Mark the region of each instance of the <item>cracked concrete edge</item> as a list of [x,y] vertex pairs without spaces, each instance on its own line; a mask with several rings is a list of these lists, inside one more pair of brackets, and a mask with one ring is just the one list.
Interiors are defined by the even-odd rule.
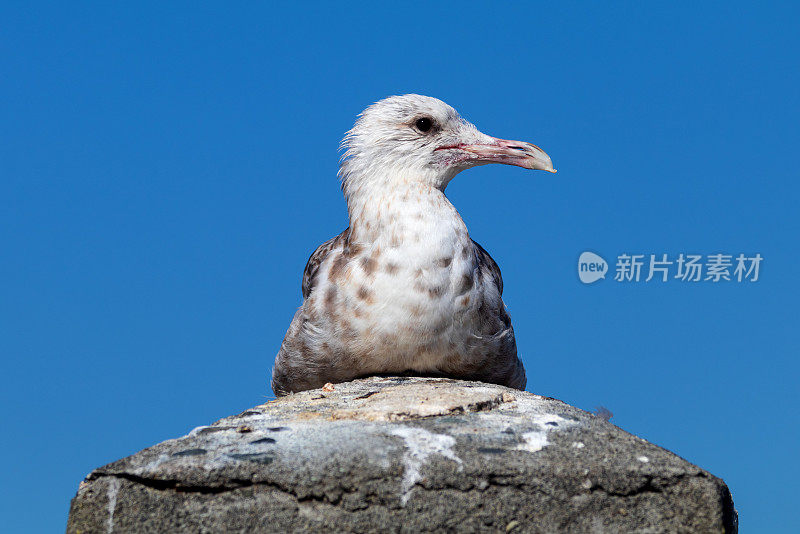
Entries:
[[[299,501],[317,500],[326,501],[336,504],[340,499],[331,499],[325,495],[306,495],[300,496],[291,488],[272,482],[245,480],[231,480],[229,485],[187,485],[178,480],[154,479],[123,472],[110,473],[94,472],[92,477],[81,483],[115,479],[124,480],[153,490],[186,494],[196,493],[208,495],[214,495],[247,488],[258,487],[274,489],[290,495]],[[663,493],[670,488],[681,485],[695,478],[705,480],[722,482],[716,478],[701,470],[692,474],[681,474],[671,477],[648,476],[641,484],[631,489],[622,491],[605,488],[601,483],[593,482],[585,488],[590,493],[599,492],[616,497],[632,497],[647,493]],[[488,477],[486,486],[474,485],[466,489],[456,485],[446,485],[435,489],[450,489],[458,491],[471,491],[477,487],[499,486],[520,489],[530,488],[530,484],[506,482],[501,477]],[[732,506],[732,499],[726,485],[718,484],[722,500],[729,500]]]
[[[710,528],[705,518],[694,517],[695,523],[686,523],[674,509],[672,516],[663,514],[651,517],[659,507],[649,503],[659,500],[664,492],[693,497],[703,496],[711,487],[696,487],[690,477],[678,477],[672,486],[655,491],[648,489],[620,497],[612,493],[598,497],[595,492],[606,493],[601,487],[594,488],[586,497],[583,509],[566,517],[547,513],[534,515],[519,512],[520,507],[541,489],[520,487],[494,482],[483,488],[475,487],[465,490],[457,487],[435,488],[419,487],[426,497],[417,502],[427,503],[398,516],[400,509],[393,503],[377,501],[348,509],[342,505],[344,498],[332,503],[323,497],[299,497],[280,488],[259,484],[230,490],[230,497],[240,504],[229,507],[238,510],[238,518],[229,517],[228,503],[220,503],[216,490],[210,494],[181,491],[175,488],[154,487],[121,477],[122,482],[112,489],[111,483],[118,475],[97,478],[100,497],[74,503],[66,532],[145,532],[160,531],[183,532],[213,531],[248,532],[396,532],[451,531],[456,524],[459,532],[492,531],[514,524],[519,532],[564,532],[592,530],[602,532],[736,532],[736,516],[726,487],[718,494],[725,515],[715,522],[720,528]],[[485,513],[487,500],[511,504],[510,508],[487,518]],[[436,508],[445,508],[454,514],[449,527]],[[597,511],[594,521],[587,520],[585,511]],[[318,510],[316,520],[305,517],[309,510]],[[112,491],[125,496],[111,504]],[[615,514],[609,518],[608,508],[613,508]],[[335,528],[328,522],[336,520]]]
[[[694,521],[701,530],[718,525],[709,531],[732,532],[736,530],[736,515],[730,493],[724,483],[701,469],[590,414],[556,400],[479,383],[414,379],[371,379],[335,386],[334,391],[317,391],[268,403],[201,428],[91,472],[73,500],[67,531],[76,532],[104,523],[113,527],[134,517],[125,508],[162,509],[158,520],[165,524],[176,521],[174,510],[200,503],[213,511],[204,516],[207,526],[222,517],[235,523],[216,525],[227,529],[236,523],[219,503],[244,494],[280,496],[281,507],[262,517],[265,509],[250,510],[245,530],[270,532],[269,525],[281,523],[283,531],[302,525],[315,527],[301,519],[311,502],[352,530],[369,532],[370,521],[411,524],[421,517],[439,513],[429,506],[442,494],[452,494],[468,510],[471,501],[501,509],[508,502],[518,502],[518,507],[484,517],[478,531],[506,516],[523,530],[532,523],[534,505],[563,511],[562,516],[538,517],[538,523],[573,521],[593,508],[593,517],[620,531],[647,524],[659,531],[653,516],[680,532],[681,521]],[[408,443],[396,444],[384,435],[379,448],[392,449],[392,460],[377,470],[354,460],[346,477],[324,472],[333,466],[317,461],[316,470],[296,474],[299,464],[261,466],[257,471],[241,471],[239,463],[211,478],[200,476],[217,464],[200,462],[201,456],[179,457],[178,472],[157,458],[202,443],[228,447],[243,435],[258,434],[266,426],[283,423],[307,431],[321,426],[347,435],[348,429],[380,428],[385,435],[412,422],[420,430],[443,436],[455,435],[462,442],[457,456],[460,476],[445,456],[416,467],[426,472],[402,491],[409,466],[397,471]],[[549,440],[536,439],[527,456],[515,451],[525,435],[504,438],[503,448],[482,447],[470,441],[463,427],[493,422],[483,430],[493,431],[495,440],[504,424],[535,429],[557,420],[570,421]],[[582,479],[567,469],[576,451],[599,458]],[[400,397],[398,390],[408,395],[399,407],[381,399],[381,392]],[[392,419],[372,417],[376,408],[410,415]],[[628,523],[614,523],[609,507],[628,513]],[[202,526],[185,518],[172,526],[192,531]],[[618,464],[620,453],[639,454],[631,465]],[[504,452],[500,457],[490,454],[478,457],[472,449]],[[316,410],[316,417],[294,420],[295,414]],[[408,412],[408,401],[429,405]],[[303,451],[285,440],[282,445],[291,452]],[[497,494],[498,502],[483,503],[487,494]],[[487,460],[494,462],[487,473],[479,471]],[[139,515],[138,520],[151,525],[153,518]],[[601,466],[607,461],[615,462],[611,472]],[[584,503],[571,510],[570,499]],[[459,515],[448,501],[439,503]],[[537,462],[545,462],[546,469],[536,469]],[[470,516],[463,516],[463,525],[470,524]],[[480,517],[482,507],[472,509]],[[440,527],[450,519],[442,517]],[[127,526],[136,530],[136,521]],[[442,394],[446,399],[430,399]],[[247,505],[238,501],[235,508]]]

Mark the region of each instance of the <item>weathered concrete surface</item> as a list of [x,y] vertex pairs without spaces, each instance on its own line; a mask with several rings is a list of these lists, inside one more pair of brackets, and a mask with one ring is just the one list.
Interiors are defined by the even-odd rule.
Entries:
[[67,529],[68,533],[113,532],[733,532],[737,521],[730,494],[723,481],[667,451],[642,440],[597,417],[556,400],[493,385],[442,379],[400,378],[371,378],[288,396],[198,429],[179,439],[170,440],[93,471],[81,485],[72,503]]

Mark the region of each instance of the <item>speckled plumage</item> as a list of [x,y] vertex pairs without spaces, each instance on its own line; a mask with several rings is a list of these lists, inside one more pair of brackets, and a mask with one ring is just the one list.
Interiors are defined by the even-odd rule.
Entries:
[[[448,182],[461,170],[484,163],[497,162],[553,171],[548,156],[534,145],[499,140],[481,133],[440,100],[418,95],[406,95],[382,100],[364,111],[342,144],[347,149],[339,172],[348,206],[350,227],[323,244],[309,258],[302,280],[303,303],[294,316],[274,363],[272,385],[276,395],[316,388],[327,382],[339,382],[375,374],[406,374],[438,375],[496,383],[522,389],[526,383],[525,371],[517,355],[513,328],[501,297],[503,286],[500,270],[488,253],[470,238],[463,220],[443,192]],[[420,117],[431,120],[431,128],[423,131]]]

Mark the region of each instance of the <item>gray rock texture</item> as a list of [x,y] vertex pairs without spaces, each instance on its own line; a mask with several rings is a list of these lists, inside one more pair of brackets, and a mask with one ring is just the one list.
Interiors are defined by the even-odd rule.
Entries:
[[72,503],[67,528],[68,533],[123,532],[736,532],[736,520],[731,494],[723,481],[663,449],[627,433],[607,421],[559,401],[494,385],[435,378],[370,378],[287,396],[190,432],[93,471],[81,485]]

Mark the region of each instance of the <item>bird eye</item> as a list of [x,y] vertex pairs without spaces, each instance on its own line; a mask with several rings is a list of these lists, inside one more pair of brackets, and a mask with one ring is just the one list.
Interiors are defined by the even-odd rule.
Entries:
[[415,125],[418,130],[424,133],[429,132],[433,126],[433,120],[427,117],[423,117],[415,120]]

